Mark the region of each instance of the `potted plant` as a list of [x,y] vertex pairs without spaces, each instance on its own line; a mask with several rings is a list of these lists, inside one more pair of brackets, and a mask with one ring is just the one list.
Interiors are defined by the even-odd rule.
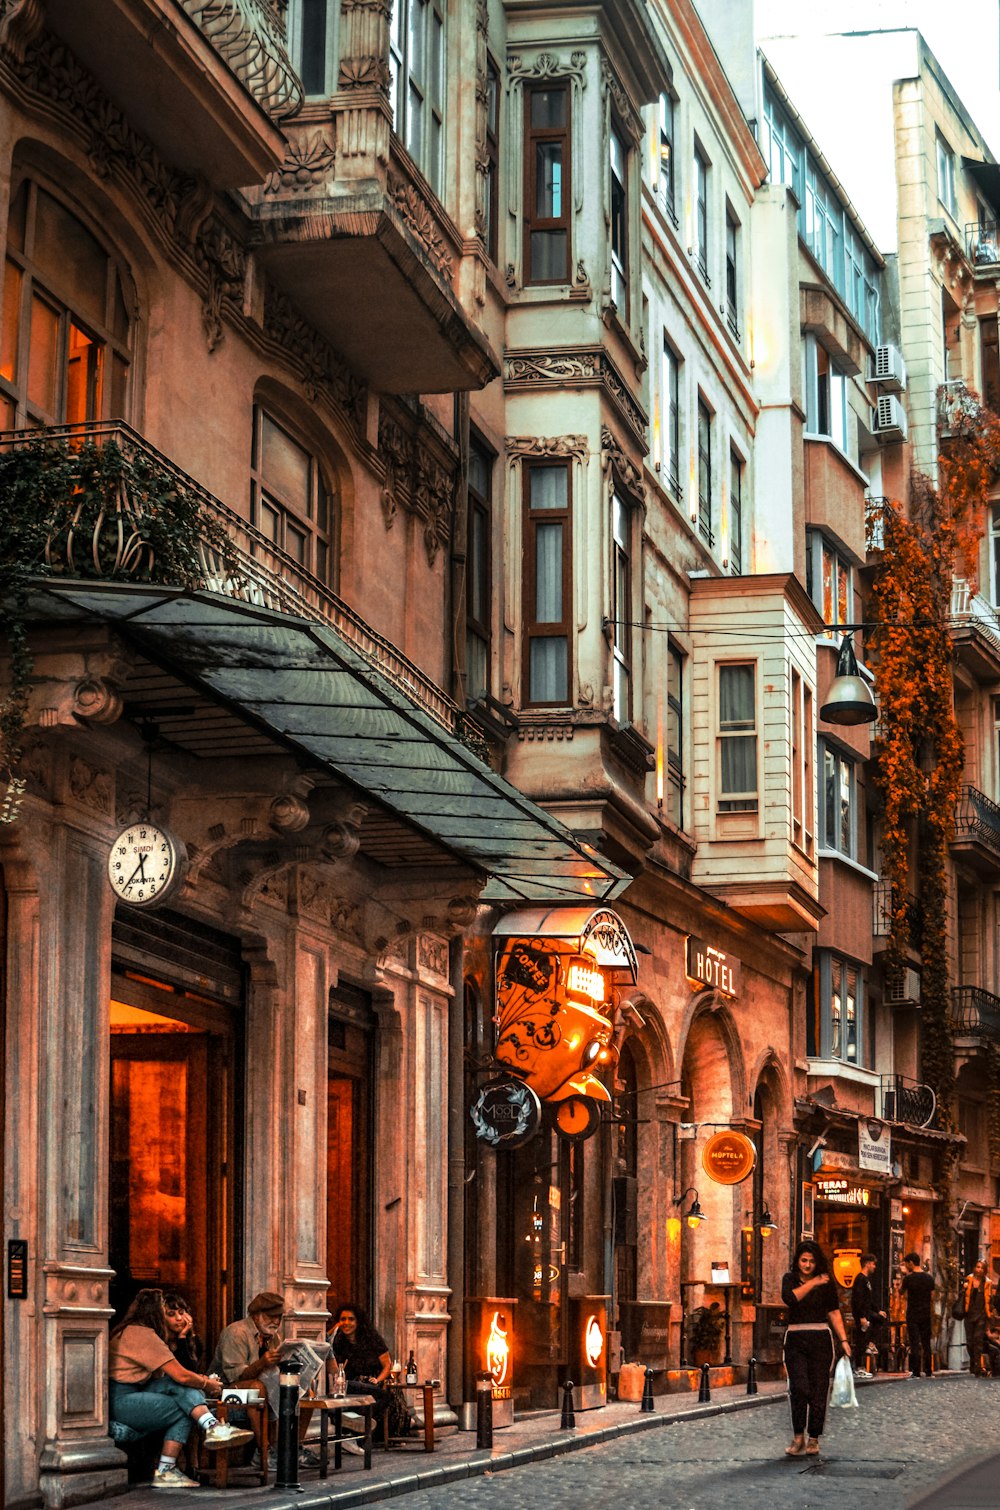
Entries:
[[687,1340],[689,1353],[694,1363],[699,1365],[704,1362],[714,1362],[717,1358],[724,1326],[724,1316],[719,1302],[714,1301],[707,1305],[700,1305],[690,1313],[687,1323]]

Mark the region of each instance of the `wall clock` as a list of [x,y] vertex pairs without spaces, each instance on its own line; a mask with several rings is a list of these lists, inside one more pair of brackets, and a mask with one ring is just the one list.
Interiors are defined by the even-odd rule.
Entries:
[[116,896],[131,906],[149,909],[161,906],[180,889],[187,871],[188,859],[184,843],[166,829],[148,821],[138,821],[123,829],[114,840],[108,858],[108,877]]

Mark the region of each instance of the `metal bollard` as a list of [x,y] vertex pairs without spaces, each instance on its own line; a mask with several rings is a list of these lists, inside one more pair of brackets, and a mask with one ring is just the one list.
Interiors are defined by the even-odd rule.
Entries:
[[294,1353],[280,1363],[275,1488],[296,1490],[300,1488],[298,1476],[298,1424],[300,1391],[298,1378],[301,1367],[301,1361]]
[[757,1395],[758,1389],[756,1374],[757,1361],[755,1357],[751,1357],[748,1363],[747,1386],[746,1391],[747,1395]]
[[489,1371],[477,1374],[476,1390],[477,1394],[477,1449],[488,1449],[493,1447],[493,1376]]
[[648,1366],[645,1370],[643,1392],[640,1407],[640,1413],[655,1413],[653,1390],[653,1371]]
[[711,1400],[710,1381],[710,1371],[708,1363],[701,1364],[701,1371],[698,1398],[699,1403],[709,1402]]
[[576,1426],[573,1393],[574,1387],[572,1381],[566,1381],[562,1387],[562,1405],[560,1430],[575,1430]]

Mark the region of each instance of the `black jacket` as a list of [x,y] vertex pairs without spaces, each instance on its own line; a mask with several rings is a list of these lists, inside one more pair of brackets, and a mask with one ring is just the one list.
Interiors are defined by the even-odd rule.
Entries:
[[877,1311],[869,1278],[862,1270],[855,1277],[852,1288],[852,1313],[855,1321],[859,1322],[864,1319],[870,1320]]

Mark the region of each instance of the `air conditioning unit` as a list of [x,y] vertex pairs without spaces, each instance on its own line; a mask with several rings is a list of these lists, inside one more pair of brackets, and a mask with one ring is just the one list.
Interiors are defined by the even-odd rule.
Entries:
[[906,370],[904,361],[899,349],[890,343],[876,346],[874,363],[869,381],[884,387],[893,392],[903,391],[906,387]]
[[907,440],[908,424],[904,407],[898,398],[892,395],[879,395],[876,414],[876,434],[882,438],[896,440]]
[[886,1004],[894,1006],[903,1006],[918,1005],[920,1001],[920,973],[912,968],[905,968],[886,974],[884,985],[884,997]]

